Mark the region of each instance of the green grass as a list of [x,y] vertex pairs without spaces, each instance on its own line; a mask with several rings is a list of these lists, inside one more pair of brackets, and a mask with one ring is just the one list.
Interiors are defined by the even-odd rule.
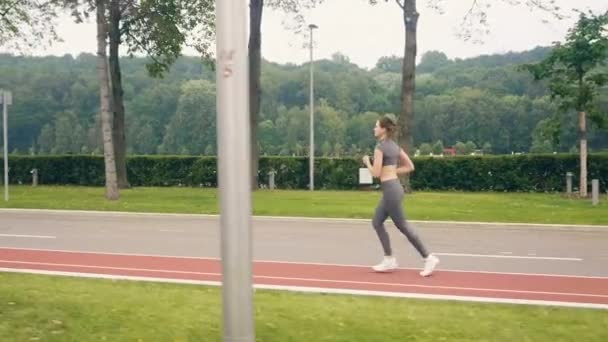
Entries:
[[[589,200],[568,199],[558,194],[507,193],[417,192],[406,197],[405,206],[409,218],[416,220],[438,220],[570,224],[608,225],[608,198],[603,195],[599,206],[593,207]],[[0,207],[16,208],[102,210],[142,212],[177,213],[218,213],[218,192],[214,189],[178,188],[138,188],[122,191],[122,199],[118,202],[112,203],[104,200],[102,188],[74,187],[36,187],[17,186],[11,188],[11,201],[7,204],[1,200]],[[306,191],[259,191],[254,193],[254,214],[259,215],[356,218],[371,218],[375,207],[380,196],[380,192],[350,191],[317,191],[313,193]]]
[[[397,299],[391,298],[298,294],[283,292],[257,291],[255,297],[256,329],[257,341],[297,342],[324,341],[364,342],[409,341],[553,341],[608,341],[608,311],[505,305],[498,305]],[[221,341],[221,293],[219,288],[196,286],[68,278],[0,273],[0,341]]]

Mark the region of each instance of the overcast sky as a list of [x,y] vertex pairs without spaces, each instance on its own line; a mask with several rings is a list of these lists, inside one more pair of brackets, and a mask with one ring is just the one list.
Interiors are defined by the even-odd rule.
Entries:
[[[450,58],[458,57],[462,58],[486,54],[528,50],[540,45],[548,45],[557,40],[561,40],[577,18],[570,10],[574,5],[578,9],[590,9],[596,12],[608,10],[608,0],[555,0],[564,9],[570,18],[560,21],[538,11],[531,11],[527,6],[512,6],[505,3],[524,0],[477,0],[494,4],[488,12],[490,35],[477,36],[485,41],[481,44],[466,42],[455,36],[464,15],[470,7],[473,0],[442,0],[444,15],[426,7],[424,1],[418,1],[420,16],[419,29],[419,56],[430,50],[444,51]],[[336,52],[345,53],[353,62],[365,67],[373,67],[379,57],[396,54],[403,55],[404,33],[400,10],[392,0],[386,3],[381,0],[379,5],[370,6],[367,0],[325,0],[325,4],[305,14],[308,19],[320,27],[315,34],[315,56],[326,59]],[[271,61],[301,63],[308,59],[308,52],[303,46],[305,38],[286,29],[282,23],[286,18],[283,13],[266,10],[263,19],[263,57]],[[66,53],[96,52],[95,27],[93,23],[75,24],[68,16],[60,19],[58,30],[65,42],[55,44],[50,50],[33,52],[37,55],[49,54],[62,55]]]

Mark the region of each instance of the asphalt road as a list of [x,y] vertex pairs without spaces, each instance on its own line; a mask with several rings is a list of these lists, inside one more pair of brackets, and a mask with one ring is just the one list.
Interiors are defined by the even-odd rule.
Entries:
[[[216,258],[220,256],[220,235],[219,218],[214,216],[135,214],[0,210],[0,248],[14,248],[191,257],[207,257]],[[608,227],[579,227],[421,222],[414,225],[428,249],[440,256],[442,262],[439,269],[491,272],[608,277]],[[288,218],[257,218],[253,219],[254,259],[259,260],[351,265],[373,265],[382,258],[381,248],[370,222],[363,220],[335,220]],[[401,267],[421,267],[422,261],[407,241],[391,224],[387,224],[392,240],[393,247]]]

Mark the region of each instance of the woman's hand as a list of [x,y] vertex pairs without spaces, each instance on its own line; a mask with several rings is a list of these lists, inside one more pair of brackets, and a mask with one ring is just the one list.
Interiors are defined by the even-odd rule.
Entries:
[[374,157],[373,158],[374,163],[373,166],[370,160],[370,157],[366,155],[362,158],[363,162],[365,165],[369,170],[372,176],[377,178],[380,177],[381,173],[383,157],[383,153],[378,149],[376,149],[374,153]]
[[368,155],[364,155],[366,156],[363,156],[362,160],[365,166],[367,166],[371,165],[370,158]]

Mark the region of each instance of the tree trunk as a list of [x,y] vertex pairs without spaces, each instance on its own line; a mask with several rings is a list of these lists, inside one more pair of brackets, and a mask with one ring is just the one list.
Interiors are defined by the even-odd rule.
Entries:
[[251,0],[250,5],[250,31],[248,51],[249,55],[249,97],[250,105],[251,153],[251,179],[252,189],[255,190],[259,187],[258,175],[259,169],[259,149],[257,136],[260,106],[261,96],[261,87],[260,83],[261,71],[261,28],[264,0]]
[[115,152],[118,187],[124,189],[130,187],[127,176],[126,157],[125,111],[124,104],[121,72],[119,58],[119,47],[121,42],[120,23],[121,19],[120,0],[110,0],[110,16],[109,35],[110,39],[109,58],[109,62],[111,82],[112,98],[113,124],[113,137]]
[[580,145],[580,152],[579,150],[580,157],[580,188],[579,192],[581,197],[585,198],[588,194],[587,187],[587,139],[586,116],[586,111],[579,111],[579,123]]
[[120,196],[117,181],[112,130],[112,121],[110,109],[109,83],[108,74],[108,65],[106,49],[107,45],[106,39],[107,37],[107,24],[105,12],[107,0],[96,0],[97,12],[96,16],[97,30],[97,46],[98,44],[97,59],[98,63],[97,68],[100,87],[100,114],[102,126],[102,132],[104,153],[106,198],[109,200],[118,200]]
[[[405,0],[403,8],[403,17],[405,29],[405,46],[402,75],[402,94],[401,96],[402,104],[399,123],[399,143],[409,155],[412,151],[413,139],[412,135],[414,111],[413,104],[415,88],[416,57],[417,55],[417,27],[419,15],[416,9],[416,0]],[[403,185],[408,192],[412,190],[409,181],[409,177],[404,177]]]

